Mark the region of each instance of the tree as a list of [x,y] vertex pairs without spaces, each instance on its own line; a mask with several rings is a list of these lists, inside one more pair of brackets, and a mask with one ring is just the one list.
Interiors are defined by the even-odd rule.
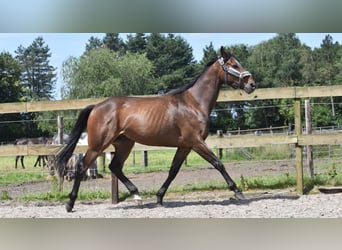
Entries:
[[257,87],[276,87],[297,86],[303,84],[302,79],[301,70],[303,66],[301,59],[302,45],[300,41],[293,32],[286,34],[279,34],[275,37],[254,47],[249,60],[249,66],[253,68],[254,76],[255,80],[259,83]]
[[56,81],[56,69],[50,65],[49,59],[51,56],[50,49],[45,43],[42,37],[37,37],[29,47],[24,48],[21,44],[15,52],[17,55],[16,57],[22,69],[21,80],[26,92],[26,99],[29,100],[35,100],[35,101],[52,99],[52,95],[55,87]]
[[340,53],[338,53],[341,48],[338,42],[334,43],[331,35],[327,35],[322,42],[321,47],[314,50],[314,59],[316,63],[316,71],[317,69],[316,82],[320,85],[333,85],[335,78],[339,71],[337,66],[338,62],[341,57]]
[[[55,68],[50,65],[49,59],[51,55],[49,47],[45,43],[42,37],[38,37],[26,48],[20,45],[16,51],[16,58],[21,67],[21,83],[24,90],[24,94],[23,101],[32,101],[49,100],[53,98],[53,94],[56,82],[56,77]],[[24,115],[25,124],[22,128],[26,131],[24,136],[32,137],[40,135],[43,135],[41,130],[39,128],[39,120],[44,120],[48,113],[29,113]]]
[[119,37],[119,33],[106,33],[105,37],[103,39],[103,43],[106,47],[115,52],[119,52],[120,56],[121,55],[125,54],[126,48],[126,46],[123,40]]
[[[315,75],[315,85],[331,85],[340,84],[340,78],[342,69],[340,63],[341,63],[342,53],[341,54],[342,47],[338,42],[334,42],[331,35],[326,35],[321,44],[320,48],[316,48],[313,52],[315,67],[316,74]],[[338,97],[332,98],[317,98],[315,102],[326,103],[324,106],[320,107],[314,106],[313,111],[313,122],[316,126],[320,126],[337,125],[341,120],[341,116],[339,111],[341,111],[341,107],[339,105],[335,105],[335,102],[339,103],[342,99],[342,98]],[[326,105],[326,104],[330,102],[330,105]]]
[[149,83],[153,82],[152,72],[153,66],[151,62],[147,59],[145,54],[136,54],[128,53],[124,56],[120,56],[119,52],[115,52],[105,47],[100,49],[92,50],[85,53],[80,58],[71,57],[64,62],[62,66],[62,75],[63,79],[66,84],[62,90],[62,97],[68,99],[72,99],[96,97],[105,97],[117,95],[121,95],[142,94],[149,93],[151,87]]
[[212,42],[210,42],[210,44],[206,46],[205,47],[203,50],[203,57],[201,61],[200,62],[201,65],[205,65],[213,59],[211,58],[217,57],[217,53],[214,48]]
[[301,50],[300,53],[301,54],[300,63],[302,65],[301,72],[303,84],[310,86],[314,84],[316,77],[316,67],[315,62],[311,48],[305,45],[303,45]]
[[7,52],[2,52],[0,55],[0,90],[1,88],[0,97],[0,102],[6,103],[7,102],[15,102],[20,101],[22,96],[23,92],[20,82],[20,78],[21,72],[20,66],[16,60]]
[[156,79],[158,79],[159,84],[156,86],[160,90],[166,91],[184,85],[198,73],[198,69],[193,60],[192,49],[188,43],[181,37],[173,34],[163,35],[159,33],[152,33],[147,38],[146,52],[147,58],[153,62],[154,66],[154,75]]
[[[20,83],[20,79],[21,71],[20,66],[17,61],[13,58],[11,54],[7,52],[2,52],[0,55],[0,103],[16,102],[20,101],[23,95],[23,91],[22,87]],[[23,136],[25,132],[21,123],[7,123],[10,121],[17,121],[22,120],[22,116],[19,114],[0,114],[0,141],[3,142],[12,141],[16,138]]]
[[[303,46],[294,33],[288,33],[286,34],[280,34],[269,40],[256,45],[252,50],[247,64],[249,69],[252,73],[254,78],[257,83],[257,88],[262,88],[299,86],[303,86],[309,79],[309,72],[306,73],[306,80],[303,76],[303,69],[307,70],[311,68],[304,68],[305,64],[310,61],[310,54],[307,47]],[[263,127],[288,125],[289,123],[293,123],[293,119],[292,112],[288,112],[288,100],[266,100],[258,102],[258,106],[268,106],[267,110],[258,108],[249,110],[248,121],[253,123],[250,127]]]
[[102,40],[96,37],[92,36],[89,39],[87,44],[86,45],[86,51],[90,51],[89,50],[101,48],[104,44]]
[[137,33],[133,36],[132,34],[127,35],[127,40],[126,45],[127,51],[129,51],[133,53],[145,53],[146,51],[146,47],[147,43],[145,34],[143,33]]

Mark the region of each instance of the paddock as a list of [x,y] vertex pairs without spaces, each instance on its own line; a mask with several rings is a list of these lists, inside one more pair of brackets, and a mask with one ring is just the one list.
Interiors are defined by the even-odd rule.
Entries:
[[[342,86],[329,86],[327,87],[299,87],[267,89],[258,89],[251,95],[247,95],[238,90],[231,90],[221,91],[218,100],[219,102],[236,101],[248,101],[270,99],[283,99],[281,98],[293,99],[295,110],[295,123],[297,129],[291,134],[239,135],[230,135],[224,134],[223,136],[213,135],[208,138],[206,142],[210,147],[215,149],[254,147],[258,147],[264,145],[293,145],[295,149],[295,161],[297,180],[297,186],[296,191],[299,195],[303,193],[303,148],[307,145],[337,145],[342,144],[342,133],[337,132],[326,134],[314,134],[310,135],[302,133],[302,122],[300,118],[302,110],[300,100],[304,98],[308,98],[332,96],[342,96]],[[20,103],[0,104],[0,113],[32,112],[43,111],[76,109],[80,109],[90,104],[94,104],[104,99],[85,99],[83,100],[69,100],[31,103]],[[1,147],[0,156],[30,155],[47,155],[56,154],[60,149],[61,145],[37,146],[14,146],[6,145]],[[137,144],[133,151],[158,150],[161,148],[149,147]],[[81,153],[86,150],[86,146],[77,146],[75,151]],[[105,151],[112,152],[113,148],[109,148]],[[113,189],[113,197],[117,190]],[[114,203],[118,201],[113,200]]]

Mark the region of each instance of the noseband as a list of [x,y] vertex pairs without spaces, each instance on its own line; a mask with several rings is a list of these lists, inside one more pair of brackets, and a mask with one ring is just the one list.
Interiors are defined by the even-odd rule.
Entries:
[[[246,76],[251,76],[251,73],[247,71],[240,72],[237,70],[231,67],[228,67],[225,63],[223,57],[220,57],[218,60],[218,61],[222,67],[225,73],[224,76],[225,83],[227,83],[227,74],[230,74],[234,76],[239,78],[239,84],[240,88],[245,87],[243,86],[242,85],[243,81],[242,83],[243,78],[248,77]],[[237,88],[237,86],[232,86],[235,88]]]

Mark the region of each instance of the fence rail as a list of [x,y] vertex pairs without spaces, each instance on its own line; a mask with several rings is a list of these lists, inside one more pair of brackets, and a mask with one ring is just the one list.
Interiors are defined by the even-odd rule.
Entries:
[[[250,101],[272,99],[293,99],[295,112],[295,134],[268,134],[256,135],[210,136],[206,141],[209,147],[214,148],[255,147],[272,144],[296,144],[296,150],[297,186],[297,192],[303,193],[303,147],[306,145],[331,145],[342,144],[342,133],[338,132],[326,134],[314,134],[308,135],[302,134],[300,98],[305,98],[342,96],[342,85],[335,86],[301,87],[258,89],[249,95],[240,90],[221,90],[217,102]],[[74,110],[81,109],[88,105],[99,103],[107,98],[93,98],[91,99],[69,100],[13,103],[4,103],[0,104],[0,114],[13,113],[39,112],[65,110]],[[7,146],[0,146],[0,156],[29,155],[42,155],[55,154],[60,150],[62,146],[55,145],[43,146],[45,145],[23,146],[5,145]],[[143,150],[166,149],[159,147],[147,147],[136,143],[134,150]],[[77,146],[76,152],[85,152],[87,146]],[[106,151],[113,151],[113,148],[107,148]]]
[[[291,99],[310,98],[319,97],[342,96],[342,86],[337,85],[335,86],[300,87],[272,88],[258,89],[249,95],[241,90],[221,90],[217,101],[220,102],[245,101],[249,101],[273,99]],[[48,101],[32,102],[0,103],[0,114],[11,113],[17,113],[40,112],[48,111],[69,110],[76,110],[81,109],[89,105],[99,103],[107,98],[87,98],[89,99],[67,100]]]

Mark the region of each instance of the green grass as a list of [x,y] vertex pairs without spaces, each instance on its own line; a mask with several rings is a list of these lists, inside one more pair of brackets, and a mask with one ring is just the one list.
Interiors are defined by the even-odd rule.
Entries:
[[0,157],[0,185],[7,185],[12,184],[16,185],[29,182],[40,182],[45,181],[48,175],[48,171],[45,167],[43,172],[42,167],[33,167],[37,157],[32,156],[28,156],[24,158],[25,167],[27,168],[23,169],[21,168],[21,164],[22,163],[18,162],[18,167],[19,168],[15,169],[15,157]]
[[38,173],[30,172],[22,172],[14,173],[16,172],[12,172],[8,173],[2,173],[0,176],[0,185],[16,184],[20,184],[30,182],[41,182],[46,180],[47,176],[47,174],[46,173],[36,172]]
[[[278,176],[244,177],[242,174],[237,182],[238,187],[243,191],[261,190],[284,189],[290,188],[295,189],[296,187],[296,176],[292,176],[288,174]],[[198,191],[228,190],[227,185],[223,180],[218,181],[199,182],[183,185],[171,186],[167,193],[182,193]],[[39,200],[44,201],[68,201],[68,192],[58,192],[56,178],[52,182],[52,191],[39,193],[31,193],[25,194],[17,198],[20,201],[35,201]],[[342,176],[338,175],[333,177],[328,173],[323,174],[319,174],[312,178],[304,177],[304,189],[308,191],[312,190],[316,186],[329,186],[342,185]],[[88,191],[80,190],[78,200],[82,201],[89,200],[103,200],[111,198],[111,192],[108,190],[96,190]],[[158,190],[153,189],[139,193],[144,197],[154,197]],[[124,200],[131,195],[126,191],[121,191],[119,194],[119,199]],[[11,199],[6,190],[0,196],[0,200],[7,200]]]
[[[46,168],[43,171],[41,167],[33,167],[36,157],[25,157],[25,161],[26,169],[14,169],[14,157],[0,157],[0,186],[13,185],[18,185],[29,182],[40,182],[45,181],[48,176],[48,172]],[[126,163],[124,170],[126,174],[131,173],[135,173],[163,171],[168,171],[176,150],[170,150],[166,151],[149,151],[149,167],[142,167],[142,152],[135,152],[135,155],[131,154]],[[322,164],[314,164],[316,176],[312,179],[305,177],[304,183],[306,191],[315,186],[337,186],[342,185],[342,164],[340,159],[334,159]],[[237,184],[243,191],[261,189],[273,189],[296,188],[296,177],[288,174],[277,176],[267,176],[251,177],[241,176],[236,180]],[[273,145],[268,147],[252,148],[246,148],[253,156],[253,160],[288,159],[289,153],[289,147],[286,145],[275,146]],[[186,185],[171,186],[168,192],[183,192],[227,189],[227,184],[223,181],[200,182]],[[64,192],[58,192],[56,188],[55,178],[51,182],[52,187],[50,191],[39,193],[28,193],[19,197],[18,200],[32,201],[33,200],[64,201],[68,199],[68,193]],[[99,190],[85,191],[80,189],[78,200],[110,199],[111,195],[110,190]],[[196,153],[191,152],[187,159],[187,165],[183,168],[194,169],[205,166],[209,164],[201,158]],[[223,161],[226,162],[229,157],[229,162],[236,161],[247,161],[239,149],[223,150]],[[11,200],[8,190],[5,190],[0,193],[0,200]],[[140,194],[143,196],[155,196],[157,190],[150,190]],[[126,191],[119,194],[120,199],[126,199],[130,194]],[[104,173],[99,169],[102,174],[109,174],[108,167]]]

